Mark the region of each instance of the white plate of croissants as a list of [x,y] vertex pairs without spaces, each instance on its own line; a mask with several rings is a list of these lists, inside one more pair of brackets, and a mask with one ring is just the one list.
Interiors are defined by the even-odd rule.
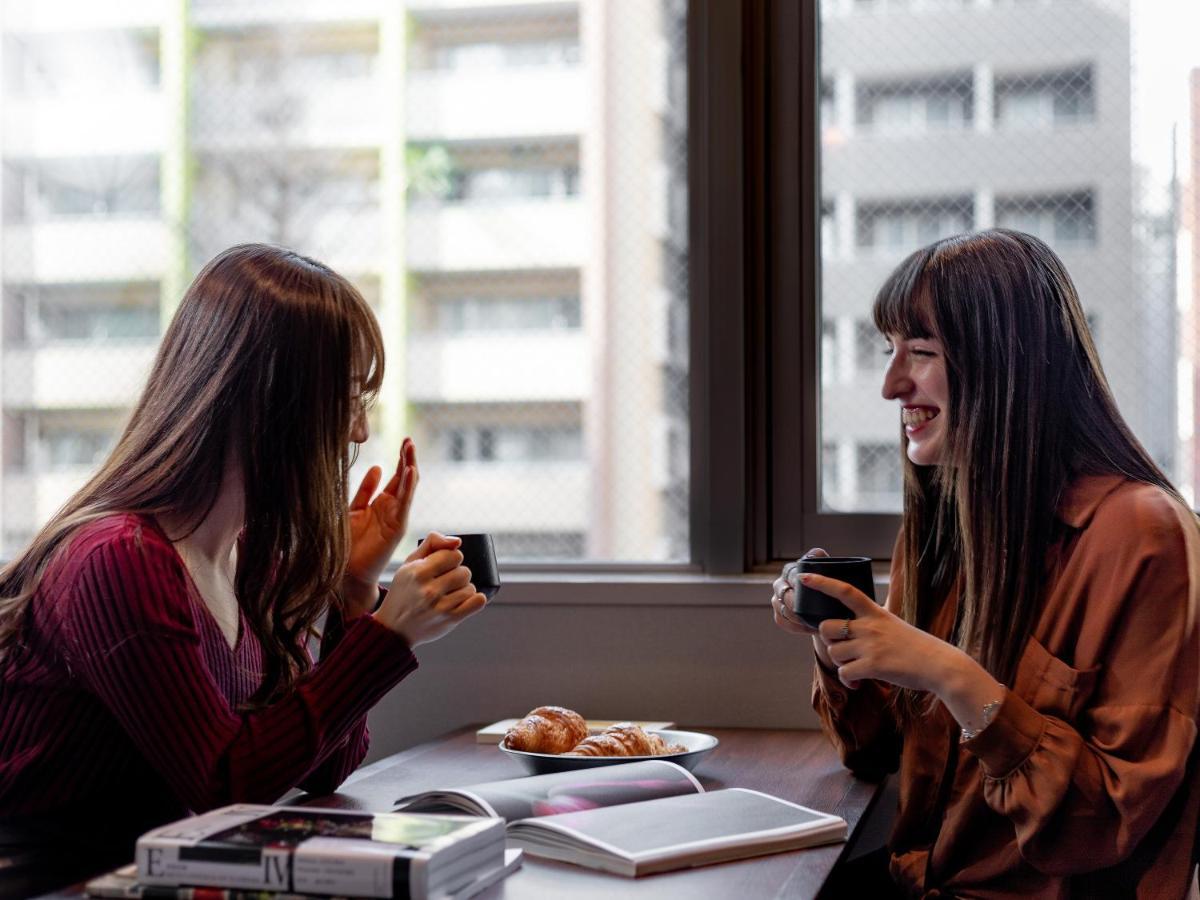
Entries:
[[573,710],[557,706],[542,706],[536,708],[510,728],[499,745],[501,750],[524,765],[533,775],[650,759],[663,759],[675,762],[690,770],[719,744],[716,737],[704,733],[676,730],[645,730],[631,723],[618,723],[591,734],[584,718]]

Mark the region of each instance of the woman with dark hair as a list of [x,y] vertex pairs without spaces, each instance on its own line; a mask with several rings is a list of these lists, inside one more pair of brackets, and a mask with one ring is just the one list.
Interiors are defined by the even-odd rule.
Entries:
[[[404,533],[418,474],[412,443],[405,440],[396,472],[373,500],[382,476],[374,466],[348,506],[347,485],[352,446],[368,439],[365,408],[383,381],[383,339],[369,306],[349,282],[319,262],[267,245],[243,245],[220,254],[196,276],[167,330],[142,396],[109,458],[0,575],[0,862],[0,894],[25,894],[132,858],[133,840],[153,825],[229,802],[272,802],[292,787],[329,793],[360,763],[367,749],[366,711],[417,665],[411,649],[445,634],[486,603],[471,583],[455,539],[433,534],[402,564],[385,593],[377,583]],[[323,617],[320,663],[313,665],[308,640]]]
[[998,229],[942,240],[913,254],[888,278],[875,301],[874,316],[890,354],[882,395],[900,404],[904,483],[903,525],[893,554],[889,595],[883,608],[842,582],[804,573],[798,580],[844,602],[854,618],[824,621],[816,632],[791,614],[788,595],[798,582],[792,563],[776,582],[772,604],[776,624],[794,634],[811,634],[816,654],[813,704],[848,768],[871,778],[898,768],[899,805],[885,878],[911,896],[1183,897],[1190,879],[1200,803],[1195,751],[1200,698],[1200,534],[1195,517],[1122,420],[1108,387],[1074,287],[1061,262],[1043,242],[1023,233]]

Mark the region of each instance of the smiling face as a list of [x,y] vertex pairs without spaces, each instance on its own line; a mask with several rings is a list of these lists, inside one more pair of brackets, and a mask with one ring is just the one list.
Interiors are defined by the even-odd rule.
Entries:
[[884,377],[882,394],[885,399],[898,401],[901,409],[901,418],[908,441],[907,454],[912,464],[924,466],[942,463],[949,423],[949,393],[944,350],[940,341],[931,337],[905,337],[889,333],[886,338],[890,358]]

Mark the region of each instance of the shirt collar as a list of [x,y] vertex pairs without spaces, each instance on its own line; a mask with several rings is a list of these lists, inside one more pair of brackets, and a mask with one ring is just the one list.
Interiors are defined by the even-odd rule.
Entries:
[[1069,484],[1058,505],[1057,516],[1064,523],[1074,529],[1082,529],[1087,525],[1101,502],[1127,479],[1121,475],[1113,475],[1080,476]]

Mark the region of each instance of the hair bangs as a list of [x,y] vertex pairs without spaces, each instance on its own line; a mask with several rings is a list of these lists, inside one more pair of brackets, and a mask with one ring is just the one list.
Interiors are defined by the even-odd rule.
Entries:
[[927,249],[912,253],[888,278],[877,293],[873,306],[873,319],[876,327],[883,335],[893,335],[907,339],[936,337],[932,299],[926,275],[930,254]]

